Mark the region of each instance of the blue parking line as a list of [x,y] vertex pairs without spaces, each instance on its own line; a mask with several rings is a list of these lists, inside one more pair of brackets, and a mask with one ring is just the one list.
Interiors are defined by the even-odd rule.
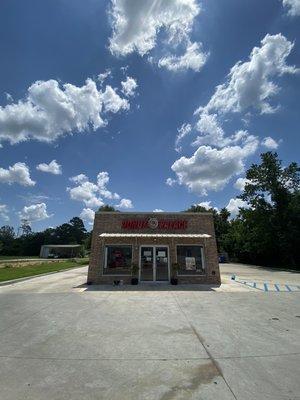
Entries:
[[278,284],[274,284],[275,289],[278,291],[280,291],[279,285]]
[[284,286],[286,287],[288,291],[292,291],[292,289],[287,285]]
[[264,287],[265,291],[268,291],[268,288],[267,283],[264,283]]

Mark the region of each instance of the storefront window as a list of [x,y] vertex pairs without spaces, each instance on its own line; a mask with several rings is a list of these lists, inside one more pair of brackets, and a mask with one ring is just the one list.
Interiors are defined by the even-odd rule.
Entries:
[[179,269],[178,274],[187,275],[204,274],[204,267],[202,254],[202,250],[203,250],[202,246],[190,245],[177,245],[177,261],[179,265]]
[[132,247],[124,245],[114,245],[110,246],[105,246],[105,261],[104,274],[128,274],[131,272],[132,254]]

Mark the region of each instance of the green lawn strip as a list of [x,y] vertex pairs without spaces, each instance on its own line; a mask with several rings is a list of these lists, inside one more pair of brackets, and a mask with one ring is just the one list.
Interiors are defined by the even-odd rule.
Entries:
[[82,265],[88,265],[88,260],[84,260],[78,260],[77,262],[73,261],[57,262],[53,262],[49,263],[45,262],[40,264],[30,265],[22,267],[15,267],[8,265],[5,267],[0,269],[0,282],[26,277],[38,275],[50,272],[56,272],[67,269],[72,268],[80,267]]
[[21,260],[22,259],[31,259],[36,260],[34,259],[39,259],[39,256],[0,256],[0,262],[3,261],[8,260],[6,261],[19,259]]

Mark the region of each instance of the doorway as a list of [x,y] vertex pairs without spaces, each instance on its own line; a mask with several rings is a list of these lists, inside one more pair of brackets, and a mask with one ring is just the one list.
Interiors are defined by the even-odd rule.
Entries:
[[151,282],[164,282],[169,281],[169,250],[168,246],[141,246],[140,251],[140,281]]

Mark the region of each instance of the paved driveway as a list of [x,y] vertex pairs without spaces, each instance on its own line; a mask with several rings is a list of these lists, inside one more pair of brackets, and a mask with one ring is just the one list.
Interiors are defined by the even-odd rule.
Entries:
[[[187,287],[143,286],[116,289],[111,287],[85,287],[87,267],[79,268],[0,287],[0,400],[49,399],[53,400],[72,399],[146,400],[197,399],[247,399],[265,400],[300,399],[300,292],[262,292],[230,280],[228,276],[240,266],[227,265],[222,288],[198,287]],[[296,281],[300,274],[291,274],[283,279]]]

